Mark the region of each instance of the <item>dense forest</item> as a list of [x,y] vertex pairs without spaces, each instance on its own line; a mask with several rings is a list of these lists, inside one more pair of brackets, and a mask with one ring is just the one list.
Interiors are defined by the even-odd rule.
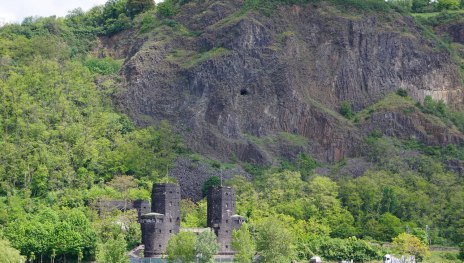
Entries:
[[[179,26],[173,18],[180,6],[189,1],[167,0],[155,6],[152,1],[134,0],[111,0],[86,12],[80,9],[73,10],[65,17],[29,17],[20,24],[9,24],[0,28],[0,197],[0,262],[19,262],[20,255],[31,262],[42,260],[96,260],[100,262],[128,262],[126,252],[140,243],[140,227],[136,221],[136,213],[115,211],[101,214],[94,208],[98,199],[149,200],[152,183],[175,179],[166,176],[179,156],[206,163],[215,169],[226,169],[241,165],[252,177],[251,181],[241,174],[225,182],[237,190],[237,213],[246,216],[247,224],[234,234],[239,262],[250,262],[255,252],[260,253],[262,262],[288,262],[292,259],[307,260],[317,254],[328,260],[353,259],[360,262],[379,260],[387,252],[416,254],[417,259],[427,261],[430,257],[428,246],[461,247],[461,254],[440,252],[432,262],[459,262],[459,257],[464,261],[464,177],[457,171],[448,168],[449,160],[464,160],[464,149],[462,145],[428,146],[414,139],[400,140],[374,131],[364,139],[365,157],[370,169],[356,177],[344,174],[352,159],[329,164],[318,161],[303,152],[294,160],[283,160],[278,164],[263,167],[252,163],[223,163],[200,156],[185,147],[168,122],[142,128],[137,126],[114,106],[112,100],[125,85],[118,73],[124,61],[99,55],[95,50],[100,37],[110,36],[129,30],[144,34],[156,28]],[[354,123],[378,105],[400,103],[463,130],[464,120],[462,113],[428,97],[424,102],[416,102],[402,89],[395,94],[390,94],[369,109],[355,113],[347,103],[339,113]],[[336,6],[379,12],[431,12],[462,8],[459,0],[421,1],[330,0]],[[206,201],[193,202],[186,198],[182,203],[182,225],[186,227],[201,227],[206,225]],[[281,4],[303,4],[320,1],[298,0],[277,1],[245,0],[242,12],[255,11],[272,15],[272,9]],[[426,29],[431,21],[419,16],[416,20]],[[435,19],[448,19],[454,17],[448,13],[440,13]],[[213,177],[204,184],[219,184],[219,178]]]

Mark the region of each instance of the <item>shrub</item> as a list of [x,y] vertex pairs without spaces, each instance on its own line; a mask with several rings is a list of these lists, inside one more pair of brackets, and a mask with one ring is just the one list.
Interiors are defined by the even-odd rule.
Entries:
[[413,1],[411,0],[390,0],[387,2],[393,5],[403,11],[411,11],[413,3]]
[[392,246],[393,250],[402,255],[414,255],[419,262],[420,262],[429,257],[430,253],[429,249],[426,244],[425,244],[418,238],[412,235],[406,233],[402,233],[393,239]]
[[459,9],[460,5],[460,0],[438,0],[438,4],[437,6],[439,10],[455,10]]
[[249,263],[253,262],[253,257],[255,253],[255,245],[252,237],[249,231],[248,225],[245,222],[240,229],[234,230],[232,236],[233,236],[232,245],[233,249],[237,252],[235,256],[235,259],[243,263]]
[[111,18],[105,21],[104,31],[106,35],[111,36],[124,30],[130,28],[132,24],[131,19],[124,14],[120,14],[117,19],[115,19]]
[[357,9],[363,10],[382,11],[387,11],[391,10],[390,6],[389,5],[386,1],[382,0],[331,0],[337,4],[342,5],[346,7],[353,7]]
[[158,4],[157,7],[157,11],[159,15],[166,18],[170,18],[176,15],[179,11],[178,7],[174,4],[172,0],[166,0],[163,2]]
[[141,20],[140,31],[141,33],[145,33],[156,27],[158,23],[156,18],[152,12],[147,12],[145,13],[144,13],[142,18]]
[[91,72],[103,75],[107,75],[114,74],[118,72],[122,64],[121,61],[114,60],[110,58],[105,58],[101,59],[95,58],[89,58],[85,63],[85,65]]
[[341,104],[340,109],[340,113],[348,119],[349,119],[353,118],[354,114],[353,115],[352,107],[350,103],[346,101],[343,101]]
[[173,236],[169,239],[167,247],[166,252],[168,256],[168,262],[175,262],[179,261],[184,262],[192,262],[195,258],[196,235],[192,232],[181,232],[178,234]]
[[219,244],[217,243],[216,236],[212,230],[208,231],[205,231],[198,235],[195,246],[195,254],[198,255],[197,258],[197,262],[202,263],[206,263],[213,262],[214,255],[216,255],[218,251],[219,247]]
[[310,250],[316,255],[324,257],[324,259],[334,261],[350,259],[357,262],[364,262],[373,260],[377,260],[381,258],[383,254],[382,248],[370,244],[366,241],[357,239],[358,238],[353,237],[346,239],[333,238],[325,237],[320,237],[310,240],[307,245]]
[[401,89],[398,89],[396,93],[398,93],[396,94],[402,97],[406,97],[408,96],[408,92],[404,89],[400,88]]
[[294,255],[293,240],[292,234],[284,224],[280,221],[275,218],[267,218],[259,222],[256,226],[256,248],[261,257],[261,262],[265,263],[272,262],[290,262],[290,261]]
[[217,176],[213,176],[209,178],[204,182],[204,183],[202,187],[202,193],[204,197],[207,196],[209,189],[212,186],[220,186],[221,184],[221,179]]
[[155,6],[153,1],[151,0],[128,0],[126,6],[127,14],[128,12],[129,17],[133,18],[138,14],[146,11],[154,7]]
[[412,11],[415,12],[429,12],[434,10],[429,10],[433,8],[429,0],[413,0],[412,3]]
[[0,257],[0,263],[18,262],[22,262],[24,259],[20,256],[20,252],[11,246],[9,242],[6,240],[1,240],[0,238],[0,255],[2,255],[2,257]]

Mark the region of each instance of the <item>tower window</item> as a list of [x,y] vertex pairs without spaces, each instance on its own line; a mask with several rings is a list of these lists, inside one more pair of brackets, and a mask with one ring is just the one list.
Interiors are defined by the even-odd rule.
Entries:
[[240,91],[240,95],[244,96],[242,95],[248,95],[248,93],[247,89],[243,88],[245,89],[241,89]]
[[169,230],[169,233],[172,233],[172,230]]

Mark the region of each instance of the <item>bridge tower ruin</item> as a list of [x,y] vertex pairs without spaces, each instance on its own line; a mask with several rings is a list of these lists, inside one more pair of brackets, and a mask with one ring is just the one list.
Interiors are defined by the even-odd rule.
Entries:
[[234,189],[230,187],[218,186],[212,186],[209,190],[207,198],[207,226],[211,228],[217,236],[217,240],[219,244],[219,254],[225,255],[234,253],[231,246],[232,240],[232,231],[240,228],[245,219],[242,216],[236,215],[236,198]]
[[144,253],[145,258],[155,257],[165,253],[168,241],[173,234],[178,234],[180,229],[180,208],[179,203],[181,198],[179,185],[175,184],[154,184],[152,192],[152,202],[151,213],[142,215],[140,220],[142,233],[142,242],[145,246]]

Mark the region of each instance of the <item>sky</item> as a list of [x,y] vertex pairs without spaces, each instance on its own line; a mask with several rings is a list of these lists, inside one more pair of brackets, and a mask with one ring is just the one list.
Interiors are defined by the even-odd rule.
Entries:
[[61,16],[66,16],[69,11],[79,7],[86,11],[96,5],[104,4],[107,0],[0,0],[0,25],[7,23],[20,23],[25,17],[34,16],[50,16],[54,15]]

